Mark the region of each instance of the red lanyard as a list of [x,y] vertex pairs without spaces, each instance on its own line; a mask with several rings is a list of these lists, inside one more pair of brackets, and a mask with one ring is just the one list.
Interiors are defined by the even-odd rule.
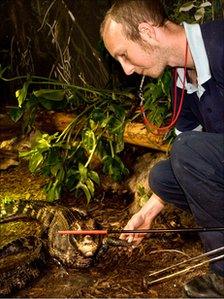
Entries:
[[184,65],[184,74],[182,90],[181,94],[180,103],[178,109],[177,108],[178,103],[177,102],[177,68],[174,69],[174,74],[173,99],[173,112],[172,117],[170,123],[166,126],[162,127],[158,127],[149,121],[146,116],[144,108],[144,103],[143,105],[144,98],[142,94],[142,86],[144,81],[144,77],[143,76],[139,91],[139,96],[141,100],[140,106],[140,110],[142,114],[144,123],[147,129],[152,133],[156,135],[162,135],[168,132],[174,126],[177,121],[181,111],[183,104],[185,92],[186,78],[187,66],[187,62],[188,44],[186,40],[185,60]]

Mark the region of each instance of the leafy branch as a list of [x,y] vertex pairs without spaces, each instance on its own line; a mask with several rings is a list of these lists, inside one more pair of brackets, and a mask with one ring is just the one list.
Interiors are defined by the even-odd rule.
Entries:
[[[128,172],[118,155],[124,149],[123,132],[128,111],[124,106],[129,107],[134,97],[131,93],[125,92],[105,90],[98,90],[94,88],[86,87],[81,87],[56,81],[42,80],[43,81],[36,80],[36,77],[30,77],[28,81],[25,81],[22,88],[16,91],[16,95],[19,106],[16,114],[14,110],[14,119],[18,119],[18,109],[23,117],[27,118],[27,114],[34,115],[24,122],[28,129],[32,128],[37,113],[40,107],[51,110],[57,105],[74,112],[74,118],[64,130],[63,132],[50,135],[46,132],[37,134],[33,143],[30,151],[20,153],[20,156],[29,160],[29,168],[31,172],[40,172],[48,176],[50,180],[45,188],[49,202],[58,199],[63,189],[74,191],[78,194],[81,190],[85,193],[88,203],[94,193],[95,189],[95,185],[99,185],[99,177],[96,171],[91,168],[91,163],[97,155],[102,162],[103,170],[117,180]],[[36,86],[46,86],[54,87],[49,89],[35,89]],[[118,104],[122,101],[127,103],[122,107]]]

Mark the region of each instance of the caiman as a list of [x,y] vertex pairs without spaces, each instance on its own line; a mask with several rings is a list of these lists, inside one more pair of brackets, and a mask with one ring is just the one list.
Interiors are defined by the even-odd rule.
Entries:
[[[45,263],[45,250],[52,257],[68,268],[85,268],[91,266],[100,253],[107,242],[103,242],[102,237],[97,235],[93,236],[73,235],[62,235],[58,234],[58,230],[77,230],[81,229],[86,230],[100,229],[100,225],[93,219],[89,217],[85,211],[75,208],[70,208],[41,201],[31,201],[18,200],[10,202],[0,202],[0,296],[4,296],[9,294],[14,290],[22,288],[31,280],[39,275],[39,265]],[[122,245],[118,240],[118,242],[111,240],[112,245]]]

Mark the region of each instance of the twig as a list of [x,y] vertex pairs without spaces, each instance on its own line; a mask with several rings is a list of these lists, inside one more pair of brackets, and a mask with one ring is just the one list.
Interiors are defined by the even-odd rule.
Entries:
[[42,29],[45,23],[46,18],[49,12],[53,6],[55,4],[56,0],[54,0],[49,6],[44,16],[43,22],[42,23],[40,27],[40,28],[37,29],[38,32]]
[[183,252],[178,250],[170,249],[160,249],[162,250],[157,250],[151,251],[151,252],[147,254],[147,256],[151,254],[160,253],[165,253],[167,252],[172,253],[176,253],[181,254],[189,258],[190,258],[190,256]]

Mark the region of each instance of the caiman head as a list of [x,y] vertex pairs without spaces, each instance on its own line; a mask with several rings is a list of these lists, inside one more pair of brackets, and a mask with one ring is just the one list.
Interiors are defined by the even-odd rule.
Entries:
[[[81,256],[85,259],[91,259],[95,257],[102,243],[102,239],[100,236],[96,235],[69,235],[69,239],[72,245],[77,249]],[[71,224],[70,229],[71,230],[93,230],[98,229],[100,228],[96,221],[93,219],[87,219],[84,221],[75,221]]]
[[[49,243],[49,250],[51,255],[62,262],[66,266],[70,268],[85,268],[91,266],[95,260],[102,245],[102,237],[97,235],[62,235],[58,234],[58,230],[91,230],[100,229],[99,225],[94,219],[90,218],[85,214],[79,210],[73,211],[72,212],[72,218],[70,209],[69,215],[61,211],[55,214],[55,216],[50,226],[48,239]],[[70,223],[71,218],[73,219]]]

